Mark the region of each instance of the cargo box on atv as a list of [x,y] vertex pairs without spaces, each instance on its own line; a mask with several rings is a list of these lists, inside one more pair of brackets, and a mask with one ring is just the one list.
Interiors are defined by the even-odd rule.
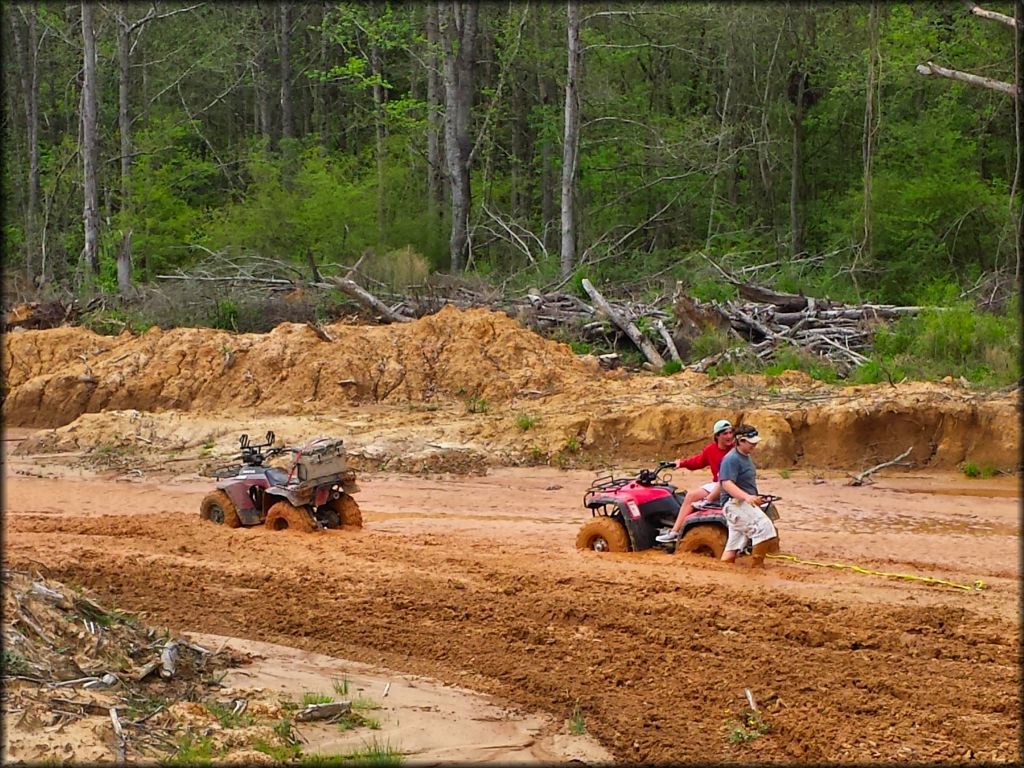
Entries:
[[321,439],[304,446],[301,452],[296,458],[295,469],[298,480],[302,484],[328,477],[345,474],[348,469],[343,439]]

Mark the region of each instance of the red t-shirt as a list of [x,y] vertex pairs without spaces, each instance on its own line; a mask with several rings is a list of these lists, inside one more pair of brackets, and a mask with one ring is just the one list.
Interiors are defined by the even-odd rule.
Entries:
[[699,454],[684,459],[680,459],[677,463],[677,467],[692,470],[697,470],[706,467],[710,467],[713,481],[717,482],[718,478],[720,465],[724,457],[731,449],[722,449],[718,447],[716,443],[712,442],[706,446]]

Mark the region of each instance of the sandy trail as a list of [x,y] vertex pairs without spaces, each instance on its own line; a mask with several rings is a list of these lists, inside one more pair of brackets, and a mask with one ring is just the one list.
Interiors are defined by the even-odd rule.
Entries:
[[[649,551],[629,556],[576,552],[573,539],[586,514],[579,503],[593,472],[505,468],[467,477],[361,473],[363,531],[329,531],[313,536],[249,529],[227,530],[197,521],[198,504],[211,483],[188,471],[138,477],[74,469],[70,458],[13,457],[4,465],[5,559],[11,565],[43,568],[51,577],[90,587],[125,609],[147,611],[151,620],[184,630],[276,643],[466,687],[523,711],[548,713],[561,723],[579,706],[589,734],[623,761],[759,762],[1019,760],[1019,497],[1016,478],[973,480],[948,473],[888,474],[871,487],[847,488],[844,475],[763,472],[764,488],[781,496],[783,549],[805,558],[928,575],[965,583],[982,580],[987,588],[970,592],[771,560],[765,575],[688,556]],[[745,703],[743,688],[751,688],[771,729],[749,743],[729,739]]]

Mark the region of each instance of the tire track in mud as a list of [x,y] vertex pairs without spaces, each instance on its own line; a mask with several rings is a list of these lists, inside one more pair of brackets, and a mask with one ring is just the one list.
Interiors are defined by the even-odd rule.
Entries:
[[[315,538],[261,531],[232,531],[197,525],[192,516],[169,514],[157,518],[112,516],[65,520],[51,531],[46,560],[54,577],[91,587],[120,606],[174,627],[276,642],[438,678],[568,718],[578,701],[589,730],[621,760],[660,762],[890,760],[951,761],[971,750],[978,759],[1013,762],[1019,760],[1019,640],[1016,626],[979,616],[955,604],[929,608],[853,604],[809,599],[772,590],[768,577],[753,575],[740,587],[699,583],[701,564],[654,577],[624,561],[561,550],[537,551],[534,561],[515,547],[441,535],[402,537],[374,532],[333,532]],[[729,744],[727,720],[744,708],[743,687],[752,688],[773,730],[758,740],[739,745]],[[8,561],[13,566],[30,555],[18,546],[18,534],[39,529],[41,520],[8,520]],[[88,547],[87,537],[105,538],[120,535],[119,551]]]

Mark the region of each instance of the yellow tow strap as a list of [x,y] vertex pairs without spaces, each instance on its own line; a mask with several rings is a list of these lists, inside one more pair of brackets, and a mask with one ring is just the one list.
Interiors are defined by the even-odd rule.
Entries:
[[963,584],[927,576],[922,576],[911,574],[892,573],[868,569],[854,564],[832,563],[825,563],[809,560],[804,560],[788,554],[768,554],[767,558],[791,561],[796,563],[822,567],[849,570],[864,574],[905,580],[916,581],[951,587],[968,591],[979,591],[987,587],[982,580],[977,580],[971,584]]

